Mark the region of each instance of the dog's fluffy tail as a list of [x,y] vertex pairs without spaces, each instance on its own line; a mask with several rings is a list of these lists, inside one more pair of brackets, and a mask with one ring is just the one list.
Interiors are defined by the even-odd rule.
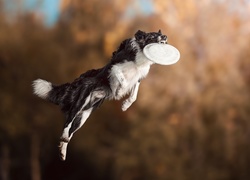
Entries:
[[53,89],[52,85],[53,84],[45,80],[39,79],[35,80],[34,79],[32,86],[33,86],[33,90],[34,94],[35,94],[39,97],[43,99],[48,99],[49,94],[52,89]]
[[67,90],[70,84],[68,83],[60,85],[55,85],[50,82],[40,79],[36,79],[38,80],[34,80],[32,84],[33,88],[33,93],[39,97],[43,99],[47,100],[57,105],[58,105],[63,102],[64,98],[67,94],[68,91]]

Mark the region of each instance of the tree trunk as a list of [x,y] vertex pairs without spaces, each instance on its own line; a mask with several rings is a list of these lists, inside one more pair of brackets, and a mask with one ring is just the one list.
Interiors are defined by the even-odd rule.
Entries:
[[2,148],[2,153],[0,163],[0,179],[5,180],[9,180],[9,172],[10,164],[9,149],[7,145],[3,145]]
[[37,135],[33,134],[31,138],[31,179],[34,180],[41,180],[40,163],[39,159],[40,151],[40,146],[39,137]]

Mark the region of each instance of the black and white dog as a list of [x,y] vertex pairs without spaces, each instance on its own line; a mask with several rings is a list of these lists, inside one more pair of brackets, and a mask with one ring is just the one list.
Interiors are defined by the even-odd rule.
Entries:
[[128,98],[124,101],[123,101],[121,109],[125,112],[136,99],[139,87],[140,81],[149,73],[150,66],[154,63],[145,57],[142,50],[147,45],[151,43],[167,43],[167,36],[162,34],[161,31],[146,33],[140,30],[136,32],[135,37],[124,40],[120,45],[118,49],[114,52],[110,61],[107,65],[102,68],[90,70],[82,74],[79,78],[75,79],[72,83],[68,83],[60,85],[55,85],[47,81],[40,79],[38,79],[33,82],[34,94],[35,94],[42,98],[50,101],[60,106],[62,111],[66,114],[66,121],[63,132],[60,139],[60,153],[62,160],[66,160],[66,154],[67,146],[74,133],[83,125],[93,110],[100,106],[105,99],[113,99],[118,100],[128,94],[130,94]]

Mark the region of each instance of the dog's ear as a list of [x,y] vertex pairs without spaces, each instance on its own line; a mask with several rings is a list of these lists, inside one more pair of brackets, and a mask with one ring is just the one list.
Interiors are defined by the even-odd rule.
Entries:
[[159,29],[158,33],[161,34],[162,34],[161,30]]
[[135,34],[135,36],[136,40],[141,41],[145,39],[146,35],[146,33],[140,30],[138,30]]

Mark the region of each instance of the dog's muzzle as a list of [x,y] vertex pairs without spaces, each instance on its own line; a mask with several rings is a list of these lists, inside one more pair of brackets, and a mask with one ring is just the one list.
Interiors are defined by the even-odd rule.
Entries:
[[158,43],[162,44],[166,44],[167,42],[167,36],[165,35],[161,35],[163,36],[159,36],[158,39]]

